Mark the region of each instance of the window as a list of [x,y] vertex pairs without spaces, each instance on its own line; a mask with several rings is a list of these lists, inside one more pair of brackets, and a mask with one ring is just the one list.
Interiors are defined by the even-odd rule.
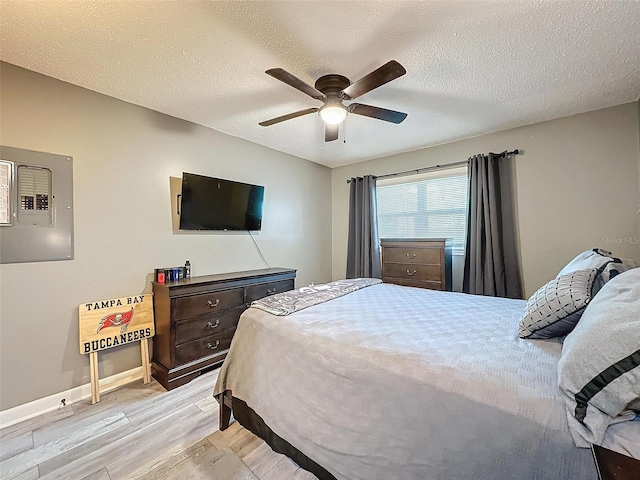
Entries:
[[408,177],[383,179],[377,182],[377,209],[379,238],[452,238],[454,253],[463,253],[466,242],[468,196],[468,183],[467,166],[437,171]]

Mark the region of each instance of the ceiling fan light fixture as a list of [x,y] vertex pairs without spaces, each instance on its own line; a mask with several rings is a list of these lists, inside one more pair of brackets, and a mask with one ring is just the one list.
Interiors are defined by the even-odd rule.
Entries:
[[345,107],[341,105],[331,104],[333,105],[327,105],[319,110],[319,114],[322,119],[326,124],[333,125],[337,125],[343,122],[347,115],[347,111]]

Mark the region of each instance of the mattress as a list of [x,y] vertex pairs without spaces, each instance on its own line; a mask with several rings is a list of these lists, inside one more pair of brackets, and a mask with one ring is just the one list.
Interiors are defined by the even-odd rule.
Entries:
[[426,290],[380,283],[286,316],[275,316],[255,308],[248,309],[241,318],[229,352],[220,373],[214,394],[229,390],[255,411],[274,432],[340,480],[411,479],[567,479],[594,480],[598,477],[589,450],[576,448],[568,430],[565,409],[557,390],[557,363],[562,346],[559,340],[525,340],[517,338],[518,324],[525,301]]

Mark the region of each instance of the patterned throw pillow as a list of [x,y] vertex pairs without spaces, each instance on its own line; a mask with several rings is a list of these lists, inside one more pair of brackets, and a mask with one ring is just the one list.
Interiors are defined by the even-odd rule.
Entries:
[[598,271],[594,269],[587,269],[572,272],[554,279],[535,292],[529,299],[519,325],[519,338],[539,339],[556,337],[566,335],[574,328],[592,297],[592,287]]

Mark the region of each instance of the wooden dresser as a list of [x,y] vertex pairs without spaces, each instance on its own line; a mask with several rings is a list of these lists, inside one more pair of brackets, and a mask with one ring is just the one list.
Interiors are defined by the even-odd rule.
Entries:
[[155,327],[156,331],[153,344],[152,375],[168,390],[181,386],[199,375],[203,370],[220,363],[225,359],[240,316],[254,300],[293,289],[296,271],[282,268],[266,269],[196,277],[168,283],[153,283]]
[[381,239],[382,259],[382,278],[384,282],[408,286],[448,291],[452,291],[452,240],[448,239]]

